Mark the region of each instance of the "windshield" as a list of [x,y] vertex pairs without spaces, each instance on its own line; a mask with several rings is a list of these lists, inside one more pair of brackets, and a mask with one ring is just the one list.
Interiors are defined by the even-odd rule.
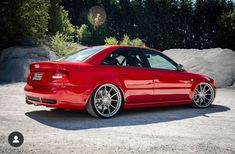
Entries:
[[61,59],[63,61],[83,61],[87,59],[87,58],[104,49],[106,47],[100,46],[98,47],[92,47],[86,48],[70,54]]

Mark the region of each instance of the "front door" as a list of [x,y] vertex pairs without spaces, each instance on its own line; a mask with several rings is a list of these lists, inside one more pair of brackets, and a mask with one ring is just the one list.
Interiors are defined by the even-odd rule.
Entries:
[[142,53],[147,57],[149,63],[152,70],[154,70],[153,74],[154,82],[154,97],[153,95],[154,100],[161,101],[183,100],[189,100],[190,88],[192,84],[192,80],[191,77],[186,74],[185,71],[181,71],[177,70],[177,64],[169,58],[166,56],[158,52],[150,50],[146,50]]

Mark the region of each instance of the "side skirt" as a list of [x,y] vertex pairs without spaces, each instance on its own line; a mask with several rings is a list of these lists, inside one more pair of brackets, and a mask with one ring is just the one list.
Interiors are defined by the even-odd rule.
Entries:
[[134,103],[128,104],[130,103],[124,103],[123,109],[124,107],[124,109],[135,108],[145,108],[150,107],[165,106],[170,106],[179,105],[188,104],[192,104],[192,100],[178,100],[176,101],[172,101],[156,102],[148,102],[138,103]]

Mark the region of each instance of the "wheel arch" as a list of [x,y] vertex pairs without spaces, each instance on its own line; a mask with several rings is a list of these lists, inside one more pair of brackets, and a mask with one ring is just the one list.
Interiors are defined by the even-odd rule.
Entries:
[[[201,78],[195,78],[193,83],[191,87],[191,91],[189,96],[191,100],[192,100],[194,93],[196,89],[196,88],[199,84],[204,82],[210,84],[213,88],[214,86],[211,84],[210,80],[205,79],[207,78],[203,78],[199,77]],[[214,88],[214,92],[215,92],[215,88]]]
[[86,105],[88,104],[89,100],[90,99],[92,95],[95,91],[97,89],[101,86],[105,84],[111,84],[117,87],[121,94],[122,99],[122,103],[121,108],[123,107],[125,101],[124,92],[124,91],[121,87],[121,83],[119,82],[115,82],[104,81],[97,83],[93,83],[91,88],[90,91],[89,95],[86,101]]

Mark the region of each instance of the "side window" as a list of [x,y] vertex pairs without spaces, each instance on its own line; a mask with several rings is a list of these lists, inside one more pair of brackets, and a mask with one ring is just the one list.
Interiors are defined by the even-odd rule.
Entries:
[[112,53],[108,55],[102,62],[102,64],[107,65],[113,65],[114,57],[114,53]]
[[126,59],[127,66],[140,67],[144,67],[145,65],[141,57],[140,52],[139,52],[136,50],[132,50],[132,51],[127,57],[127,61]]
[[148,60],[150,67],[153,68],[165,69],[170,70],[177,70],[177,67],[166,57],[165,57],[158,53],[154,51],[148,51],[148,50],[144,52],[145,55]]
[[110,54],[103,60],[102,64],[106,65],[110,65],[123,66],[127,66],[126,59],[127,61],[127,57],[130,52],[130,51],[124,49],[120,49],[116,51],[114,51]]
[[116,52],[114,61],[116,62],[113,64],[117,65],[122,66],[127,66],[126,62],[126,58],[128,54],[123,52],[126,52],[124,51],[122,52]]
[[124,66],[141,67],[146,67],[146,60],[143,60],[143,58],[144,56],[137,50],[130,48],[126,48],[124,49],[120,49],[116,51],[113,52],[109,55],[103,60],[102,64],[109,65]]

